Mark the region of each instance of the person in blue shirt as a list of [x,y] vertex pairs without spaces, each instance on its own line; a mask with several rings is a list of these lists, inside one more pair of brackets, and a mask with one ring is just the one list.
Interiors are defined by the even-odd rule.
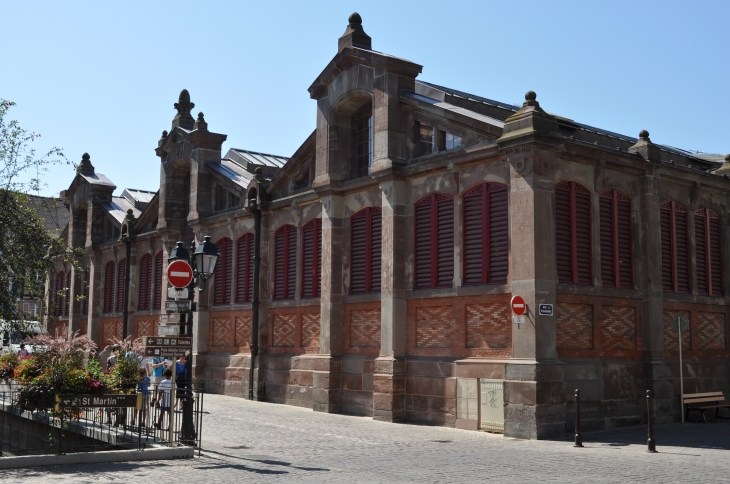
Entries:
[[[139,380],[137,386],[137,394],[141,393],[143,396],[143,403],[140,411],[139,422],[140,426],[145,426],[146,422],[150,378],[147,374],[145,369],[139,367],[138,372]],[[138,411],[135,407],[132,420],[132,426],[135,426],[135,422],[137,418]]]
[[160,357],[153,357],[151,361],[152,375],[152,382],[155,386],[161,383],[163,379],[163,374],[165,367],[171,365],[171,361],[168,359]]

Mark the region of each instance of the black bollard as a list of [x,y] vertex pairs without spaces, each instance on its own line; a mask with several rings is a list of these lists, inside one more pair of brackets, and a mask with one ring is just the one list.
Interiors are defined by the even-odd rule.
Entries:
[[652,391],[648,389],[646,395],[647,400],[648,418],[648,435],[647,444],[649,453],[656,453],[656,444],[654,436],[654,432],[652,418]]
[[576,409],[575,424],[575,428],[574,447],[583,447],[582,441],[582,437],[580,427],[580,392],[577,388],[575,391],[575,405]]

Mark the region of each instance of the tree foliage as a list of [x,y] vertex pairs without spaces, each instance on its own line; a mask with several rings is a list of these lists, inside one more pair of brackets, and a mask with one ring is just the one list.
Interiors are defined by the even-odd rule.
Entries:
[[8,112],[15,103],[0,98],[0,316],[5,322],[5,326],[22,323],[24,316],[17,308],[17,299],[20,293],[43,297],[46,277],[53,260],[62,257],[70,262],[75,259],[73,252],[69,250],[65,242],[55,234],[49,232],[31,200],[31,193],[39,191],[42,186],[41,174],[47,171],[48,166],[63,163],[69,164],[60,148],[53,148],[40,155],[32,145],[41,135],[23,129],[16,120],[9,120]]

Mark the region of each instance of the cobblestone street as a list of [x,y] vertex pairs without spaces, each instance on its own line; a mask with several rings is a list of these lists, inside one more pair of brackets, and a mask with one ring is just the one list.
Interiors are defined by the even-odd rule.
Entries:
[[0,478],[4,482],[156,482],[204,482],[210,484],[222,482],[404,482],[434,483],[451,482],[563,482],[696,482],[709,483],[730,481],[730,420],[711,419],[709,424],[696,423],[664,425],[656,428],[658,454],[646,454],[646,427],[584,433],[584,449],[574,449],[568,435],[564,441],[522,441],[491,434],[446,428],[381,423],[368,418],[316,413],[308,409],[247,401],[230,397],[206,394],[202,457],[189,460],[51,467],[4,471]]

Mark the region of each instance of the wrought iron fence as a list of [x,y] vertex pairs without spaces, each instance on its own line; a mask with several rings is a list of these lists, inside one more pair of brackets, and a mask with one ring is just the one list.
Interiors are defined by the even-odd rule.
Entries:
[[160,390],[157,385],[150,385],[148,394],[140,396],[141,405],[140,409],[115,406],[104,406],[100,399],[83,401],[77,397],[72,398],[64,397],[41,399],[23,409],[19,404],[20,387],[16,385],[0,385],[0,456],[13,455],[53,454],[121,449],[143,449],[155,446],[194,446],[200,450],[203,407],[203,386],[180,383],[174,390],[174,403],[168,391]]

